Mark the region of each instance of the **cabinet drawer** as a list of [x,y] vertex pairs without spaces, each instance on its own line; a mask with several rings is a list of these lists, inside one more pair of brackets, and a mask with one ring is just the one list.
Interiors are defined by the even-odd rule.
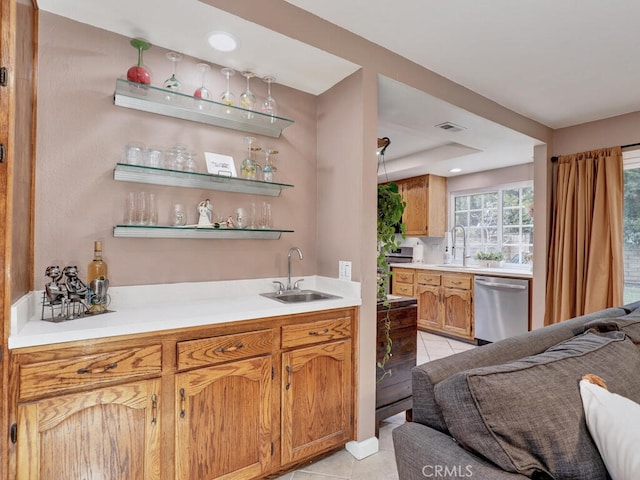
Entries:
[[258,331],[178,342],[177,347],[177,366],[179,370],[221,363],[234,360],[271,353],[273,342],[273,331],[268,329]]
[[393,273],[393,278],[394,278],[396,282],[413,284],[414,280],[414,272],[406,270],[395,270],[394,268]]
[[424,285],[428,285],[439,286],[441,283],[441,275],[434,273],[417,273],[417,284]]
[[467,290],[471,290],[472,281],[472,277],[468,276],[443,276],[443,284],[445,287],[456,288]]
[[344,317],[299,324],[282,326],[282,348],[288,348],[319,343],[344,338],[351,336],[351,317]]
[[57,393],[67,390],[93,385],[98,385],[145,375],[161,374],[162,347],[158,344],[146,347],[133,348],[64,359],[21,365],[19,376],[19,396],[20,400]]
[[393,294],[398,295],[413,297],[413,294],[414,290],[413,285],[399,284],[401,283],[395,283],[393,286]]

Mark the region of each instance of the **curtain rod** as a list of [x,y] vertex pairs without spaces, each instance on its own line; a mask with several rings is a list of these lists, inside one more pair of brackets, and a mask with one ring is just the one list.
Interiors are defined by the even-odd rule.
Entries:
[[[640,146],[640,142],[638,143],[636,143],[624,145],[621,146],[622,149],[633,147]],[[557,162],[559,157],[558,156],[554,156],[550,159],[552,163],[553,163]]]

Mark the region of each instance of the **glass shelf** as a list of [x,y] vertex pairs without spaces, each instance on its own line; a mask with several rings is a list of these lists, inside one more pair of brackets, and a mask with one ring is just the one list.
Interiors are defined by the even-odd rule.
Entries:
[[117,163],[114,172],[114,180],[160,185],[193,188],[269,196],[279,196],[283,189],[294,187],[288,184],[250,180],[222,175],[178,171],[144,166]]
[[282,233],[293,233],[293,230],[259,229],[242,229],[201,227],[189,226],[184,227],[162,226],[116,225],[114,228],[114,237],[127,238],[154,238],[177,239],[246,239],[275,240],[279,239]]
[[211,125],[272,137],[279,138],[283,129],[293,124],[293,120],[261,113],[208,100],[198,99],[192,96],[152,86],[134,83],[118,78],[116,82],[114,97],[114,104],[119,106]]

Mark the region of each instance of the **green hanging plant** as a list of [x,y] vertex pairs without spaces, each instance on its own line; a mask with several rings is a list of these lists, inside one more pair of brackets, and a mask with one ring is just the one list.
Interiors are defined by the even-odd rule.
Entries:
[[378,378],[378,382],[392,373],[390,369],[386,369],[386,365],[392,354],[392,340],[390,336],[391,321],[389,316],[390,306],[386,293],[392,273],[385,255],[392,250],[399,248],[400,244],[396,236],[396,225],[400,224],[402,238],[405,238],[406,226],[401,221],[406,204],[403,200],[396,183],[390,183],[378,185],[378,203],[377,234],[378,250],[377,265],[378,277],[377,300],[387,307],[387,313],[384,321],[385,337],[385,351],[382,359],[377,362],[377,367],[382,370],[382,376]]

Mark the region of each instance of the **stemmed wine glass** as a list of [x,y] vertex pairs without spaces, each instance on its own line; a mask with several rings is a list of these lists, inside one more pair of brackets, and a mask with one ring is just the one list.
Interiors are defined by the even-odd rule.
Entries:
[[[209,100],[211,96],[209,90],[205,86],[205,78],[206,72],[212,68],[208,64],[204,63],[199,63],[195,65],[198,71],[199,70],[201,74],[201,86],[195,90],[194,95],[195,99],[200,99]],[[205,103],[198,100],[196,100],[196,104],[199,109],[203,109],[205,107]]]
[[194,93],[194,97],[199,98],[206,99],[210,99],[210,94],[209,90],[205,87],[204,83],[206,72],[212,68],[208,64],[204,63],[199,63],[195,65],[198,71],[199,70],[201,74],[201,85]]
[[268,148],[264,150],[265,156],[265,164],[262,168],[263,176],[263,180],[266,182],[273,182],[275,172],[277,172],[277,168],[273,164],[273,158],[279,153],[278,150]]
[[277,115],[277,104],[276,100],[272,97],[271,92],[271,85],[276,81],[275,77],[271,76],[266,76],[262,79],[268,84],[267,91],[267,96],[262,105],[262,113],[270,116],[270,122],[273,123],[277,120],[274,117]]
[[151,77],[149,71],[142,66],[142,52],[150,48],[151,45],[146,41],[140,38],[133,38],[130,42],[131,45],[138,50],[138,60],[137,65],[131,66],[127,72],[127,80],[134,83],[138,83],[148,85],[151,83]]
[[259,166],[254,158],[254,152],[257,152],[261,150],[261,147],[257,146],[253,146],[256,139],[253,137],[247,136],[242,138],[247,145],[247,155],[243,161],[241,165],[241,176],[246,179],[255,180]]
[[181,87],[181,82],[176,78],[177,64],[182,59],[182,55],[178,53],[174,52],[167,52],[166,56],[173,64],[173,72],[170,78],[165,81],[163,85],[165,89],[177,91],[180,91]]
[[[240,98],[240,106],[247,110],[254,110],[256,102],[256,97],[250,89],[250,79],[256,75],[252,72],[248,71],[244,71],[240,73],[247,79],[247,83],[246,90],[241,93]],[[252,118],[253,114],[250,112],[245,112],[246,118]]]
[[[235,75],[235,70],[231,68],[224,68],[220,71],[226,78],[226,90],[221,93],[220,98],[222,103],[228,106],[233,106],[235,99],[234,95],[230,89],[230,77]],[[226,113],[231,115],[232,110],[227,108]]]

